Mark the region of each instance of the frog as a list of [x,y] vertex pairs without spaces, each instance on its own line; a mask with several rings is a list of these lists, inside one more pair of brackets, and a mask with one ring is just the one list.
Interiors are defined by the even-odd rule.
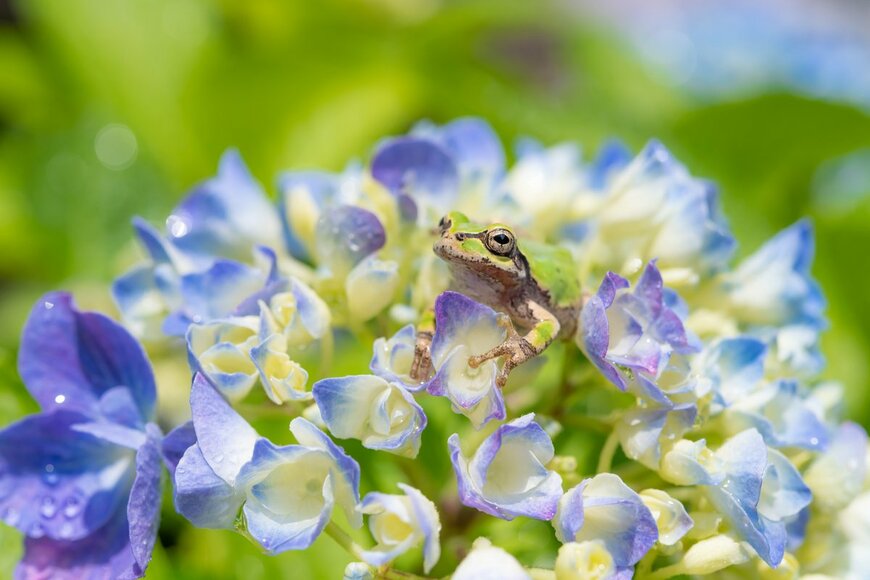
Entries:
[[[576,263],[570,251],[562,247],[526,239],[520,240],[509,226],[501,223],[478,225],[461,212],[450,212],[441,219],[437,232],[439,236],[433,247],[434,253],[446,263],[451,275],[451,288],[500,312],[499,322],[506,330],[506,339],[500,344],[486,352],[470,358],[469,365],[474,368],[491,359],[501,358],[503,362],[496,377],[496,385],[503,389],[512,370],[544,352],[555,340],[572,338],[576,331],[584,298]],[[411,377],[422,382],[433,372],[430,348],[435,329],[434,311],[430,308],[419,323]]]

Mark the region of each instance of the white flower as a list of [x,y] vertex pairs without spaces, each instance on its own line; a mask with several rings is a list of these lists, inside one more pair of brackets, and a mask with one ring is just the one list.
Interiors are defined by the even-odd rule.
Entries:
[[382,566],[419,544],[423,543],[424,559],[424,570],[427,574],[437,561],[440,555],[439,537],[441,528],[439,516],[434,504],[418,490],[400,482],[398,485],[406,495],[391,495],[374,492],[369,494],[364,498],[360,507],[360,512],[369,516],[369,528],[377,543],[373,549],[364,552],[362,556],[365,561],[374,566]]

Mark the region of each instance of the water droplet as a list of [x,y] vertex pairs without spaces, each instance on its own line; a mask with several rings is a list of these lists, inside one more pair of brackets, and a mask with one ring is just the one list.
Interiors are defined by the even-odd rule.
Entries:
[[52,463],[47,463],[44,468],[43,480],[45,484],[49,486],[53,486],[57,484],[59,480],[59,477],[57,473],[55,473],[55,467]]
[[69,523],[64,523],[61,527],[58,533],[61,539],[68,539],[72,537],[74,529],[73,525]]
[[221,454],[217,455],[214,458],[215,463],[221,463],[225,457]]
[[171,235],[175,238],[180,238],[185,236],[189,231],[189,227],[186,221],[182,218],[176,215],[170,215],[166,221],[166,225]]
[[33,524],[27,533],[29,537],[37,539],[43,537],[45,534],[45,528],[38,522]]
[[816,437],[811,437],[810,441],[811,445],[815,446],[819,444],[819,439]]
[[45,496],[42,500],[40,507],[40,513],[44,518],[49,519],[53,518],[57,512],[57,505],[53,497],[49,496]]
[[54,399],[56,404],[62,404],[66,401],[66,396],[62,394],[58,394]]
[[11,526],[15,526],[19,520],[20,516],[19,512],[15,509],[10,507],[2,512],[2,518],[7,524]]
[[54,303],[47,301],[45,301],[44,304],[45,309],[48,310],[52,309],[54,307]]
[[70,496],[64,501],[63,506],[63,513],[66,518],[70,519],[74,518],[81,512],[82,504],[81,499],[76,496]]

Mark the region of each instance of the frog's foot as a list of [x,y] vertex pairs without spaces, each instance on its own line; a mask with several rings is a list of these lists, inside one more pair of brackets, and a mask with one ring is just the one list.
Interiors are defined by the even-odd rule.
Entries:
[[433,374],[434,368],[431,359],[430,348],[433,336],[431,332],[419,331],[416,338],[414,359],[411,367],[410,376],[414,381],[425,382]]
[[534,357],[538,354],[530,343],[524,338],[513,332],[504,342],[485,353],[471,357],[468,364],[473,368],[480,366],[485,361],[501,357],[504,359],[503,364],[496,378],[496,385],[500,388],[504,387],[511,371],[516,367]]

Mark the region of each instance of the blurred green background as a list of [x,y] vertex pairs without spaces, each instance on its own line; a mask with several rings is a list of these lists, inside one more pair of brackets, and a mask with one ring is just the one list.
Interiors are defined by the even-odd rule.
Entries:
[[[111,310],[107,285],[136,255],[129,222],[135,214],[159,223],[192,184],[211,175],[224,148],[238,147],[256,175],[271,190],[276,173],[285,168],[341,168],[349,159],[365,157],[380,136],[402,133],[422,117],[442,123],[458,116],[478,115],[489,119],[508,144],[520,136],[534,136],[548,144],[566,140],[579,141],[590,155],[609,137],[618,137],[636,149],[652,136],[662,140],[696,174],[715,181],[744,255],[774,232],[807,214],[817,227],[816,273],[828,299],[831,328],[825,335],[826,377],[845,383],[849,416],[870,425],[870,168],[870,115],[854,106],[810,99],[772,86],[741,99],[700,97],[647,67],[616,31],[595,23],[567,4],[473,0],[322,0],[318,2],[199,0],[33,0],[0,4],[0,425],[34,409],[15,375],[18,334],[32,302],[45,290],[74,289],[82,306]],[[169,511],[149,578],[196,578],[337,577],[347,560],[326,537],[311,550],[267,559],[235,534],[192,530]],[[0,530],[0,575],[9,574],[19,552],[14,532]]]

